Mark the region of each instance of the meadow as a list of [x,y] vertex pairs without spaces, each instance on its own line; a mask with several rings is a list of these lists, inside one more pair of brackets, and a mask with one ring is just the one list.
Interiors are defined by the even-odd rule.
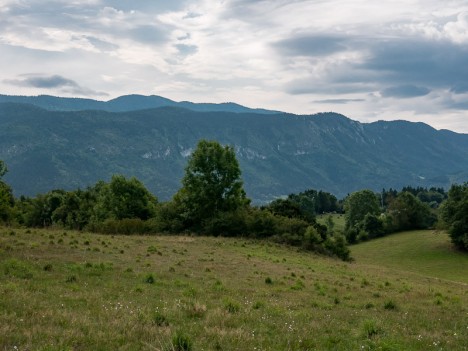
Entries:
[[[190,236],[112,236],[60,230],[43,230],[0,228],[0,350],[354,350],[468,350],[468,313],[467,256],[459,255],[446,248],[446,236],[429,231],[402,233],[352,247],[353,262],[348,263],[268,242],[243,239]],[[430,244],[418,246],[418,240],[429,238]],[[414,244],[412,249],[408,248],[409,241]]]

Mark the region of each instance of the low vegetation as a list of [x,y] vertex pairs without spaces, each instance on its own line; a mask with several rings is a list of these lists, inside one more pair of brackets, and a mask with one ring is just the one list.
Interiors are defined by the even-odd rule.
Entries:
[[[66,230],[36,229],[14,229],[0,226],[0,350],[71,350],[89,349],[102,350],[371,350],[465,350],[467,342],[466,316],[468,312],[468,294],[466,278],[463,274],[467,267],[466,256],[456,255],[447,263],[449,247],[447,237],[430,231],[407,232],[352,246],[354,262],[348,263],[269,242],[249,239],[194,236],[116,236]],[[406,244],[419,241],[424,234],[430,237],[431,251],[421,248],[415,261],[401,261],[392,266],[390,258],[384,262],[379,257],[396,257],[398,250],[393,240],[399,239]],[[433,266],[446,265],[441,271],[430,269],[425,271],[414,268],[424,265],[424,255],[433,256]],[[438,274],[451,277],[442,280]]]

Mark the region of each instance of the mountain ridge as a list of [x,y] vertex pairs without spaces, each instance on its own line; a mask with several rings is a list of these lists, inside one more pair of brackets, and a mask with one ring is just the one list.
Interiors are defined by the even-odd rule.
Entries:
[[22,103],[31,104],[52,111],[69,111],[92,110],[101,110],[111,112],[126,112],[147,109],[157,108],[166,106],[186,108],[195,111],[222,111],[239,113],[252,112],[263,114],[270,114],[281,113],[278,111],[269,110],[257,108],[249,108],[233,102],[215,103],[195,103],[187,101],[178,102],[161,96],[151,95],[130,94],[121,96],[105,101],[83,98],[58,97],[49,95],[28,96],[8,95],[0,95],[0,103]]
[[74,189],[92,185],[99,180],[107,180],[116,173],[137,177],[162,200],[168,199],[179,189],[187,159],[200,139],[216,140],[234,147],[241,166],[247,195],[257,203],[267,202],[277,197],[311,188],[328,191],[340,197],[359,189],[368,188],[379,191],[383,188],[400,188],[407,185],[448,187],[454,181],[468,180],[468,135],[437,130],[424,123],[382,121],[363,124],[336,113],[322,113],[314,115],[239,113],[220,111],[195,111],[179,107],[168,106],[152,109],[122,112],[111,112],[100,110],[70,111],[50,111],[31,105],[12,103],[0,103],[0,159],[4,160],[10,170],[4,178],[12,187],[16,195],[35,195],[55,188]]

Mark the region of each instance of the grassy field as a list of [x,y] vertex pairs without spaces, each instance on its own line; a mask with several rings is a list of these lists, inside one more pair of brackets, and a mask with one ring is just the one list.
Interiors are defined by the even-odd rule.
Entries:
[[334,227],[335,230],[339,231],[344,232],[345,226],[345,215],[343,214],[322,214],[317,216],[317,222],[323,225],[327,225],[327,221],[329,217],[331,217]]
[[454,249],[447,234],[443,232],[431,231],[426,230],[424,231],[415,231],[398,233],[382,238],[359,244],[351,247],[353,256],[359,264],[381,267],[402,271],[412,272],[420,275],[438,278],[468,284],[468,254],[460,252]]
[[397,247],[384,246],[374,250],[369,242],[352,248],[356,262],[347,263],[264,242],[239,239],[162,236],[107,236],[59,230],[53,231],[0,228],[0,350],[344,350],[468,350],[468,290],[465,277],[457,272],[466,268],[466,257],[457,256],[438,271],[452,274],[448,279],[440,279],[439,275],[411,269],[414,264],[383,259],[384,253],[390,250],[397,256]]

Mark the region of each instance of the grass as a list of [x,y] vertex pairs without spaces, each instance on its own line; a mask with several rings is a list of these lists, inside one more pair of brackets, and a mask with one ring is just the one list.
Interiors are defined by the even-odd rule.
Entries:
[[379,267],[383,267],[394,270],[411,272],[425,276],[465,283],[468,284],[468,254],[456,251],[451,243],[447,234],[442,232],[425,230],[419,231],[403,232],[351,246],[351,254],[359,265],[366,265]]
[[345,226],[345,216],[346,215],[342,214],[332,213],[334,214],[325,214],[317,215],[317,222],[323,225],[327,225],[328,217],[329,219],[330,216],[333,221],[334,226],[334,230],[341,232],[344,232]]
[[[232,238],[153,236],[107,236],[74,232],[16,229],[13,236],[7,228],[0,229],[0,350],[28,349],[47,350],[318,350],[466,350],[467,336],[468,290],[463,280],[454,278],[466,267],[460,265],[461,258],[445,265],[444,271],[453,273],[451,279],[440,279],[436,276],[413,272],[412,267],[399,263],[399,268],[379,261],[371,266],[362,256],[361,244],[352,248],[357,261],[346,263],[266,242]],[[387,246],[384,251],[372,253],[378,258],[386,251],[397,250]]]

